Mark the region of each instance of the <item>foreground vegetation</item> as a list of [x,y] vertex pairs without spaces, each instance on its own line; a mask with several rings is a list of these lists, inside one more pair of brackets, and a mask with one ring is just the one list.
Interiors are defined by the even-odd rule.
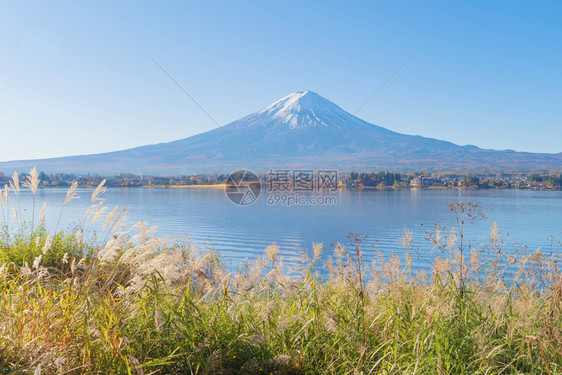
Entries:
[[[75,230],[50,234],[43,227],[40,213],[24,223],[19,215],[5,215],[18,205],[19,181],[15,175],[11,187],[4,189],[1,202],[6,224],[15,229],[0,236],[0,373],[78,373],[125,374],[173,373],[228,374],[380,373],[461,374],[562,373],[562,280],[557,257],[534,252],[504,252],[505,242],[494,224],[487,243],[467,248],[464,234],[472,222],[482,219],[477,206],[471,203],[450,204],[457,221],[455,228],[437,228],[427,235],[427,248],[414,247],[411,233],[406,231],[402,240],[407,255],[401,258],[383,253],[369,260],[363,254],[364,236],[349,234],[349,244],[334,244],[328,257],[323,255],[323,246],[315,243],[298,264],[285,264],[274,244],[265,249],[264,257],[230,270],[214,250],[197,250],[186,241],[165,241],[142,222],[125,231],[123,210],[105,211],[103,203],[104,182],[91,194],[92,205]],[[427,271],[413,268],[416,257],[429,258]],[[33,172],[25,183],[34,193],[40,178]],[[76,197],[74,184],[67,195],[63,206]]]

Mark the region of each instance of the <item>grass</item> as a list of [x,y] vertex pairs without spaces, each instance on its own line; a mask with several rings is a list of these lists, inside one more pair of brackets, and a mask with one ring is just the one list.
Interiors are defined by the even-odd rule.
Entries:
[[[351,233],[349,245],[335,244],[326,262],[321,262],[323,246],[315,243],[298,264],[285,264],[275,243],[266,249],[263,257],[232,270],[225,266],[218,252],[197,249],[185,241],[170,242],[158,236],[142,222],[127,230],[123,229],[123,211],[103,209],[103,183],[93,192],[92,205],[77,230],[48,234],[39,218],[28,225],[12,215],[13,234],[3,228],[0,244],[0,373],[68,374],[193,374],[325,374],[392,374],[396,373],[441,374],[562,374],[562,280],[557,257],[535,252],[506,253],[499,229],[492,225],[489,241],[477,247],[466,247],[464,237],[471,223],[482,218],[477,206],[469,202],[450,205],[459,225],[447,231],[438,227],[427,236],[427,254],[432,254],[430,273],[415,269],[412,258],[421,251],[413,246],[411,233],[406,231],[402,243],[410,255],[403,259],[393,255],[368,258],[362,252],[365,237]],[[6,188],[2,196],[2,208],[18,205]],[[92,221],[97,221],[104,228],[93,237]]]

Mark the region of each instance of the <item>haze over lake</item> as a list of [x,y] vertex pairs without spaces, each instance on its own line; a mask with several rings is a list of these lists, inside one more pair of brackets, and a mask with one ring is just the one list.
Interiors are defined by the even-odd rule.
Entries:
[[[540,246],[544,252],[559,251],[558,241],[562,239],[560,216],[562,209],[562,191],[494,190],[365,190],[361,191],[341,190],[332,194],[337,198],[337,204],[329,206],[272,206],[267,203],[267,196],[263,195],[253,204],[246,206],[233,205],[221,189],[111,188],[104,195],[108,208],[128,206],[128,226],[143,220],[150,226],[158,226],[158,234],[165,236],[187,236],[201,248],[208,246],[218,250],[235,265],[245,258],[251,259],[262,255],[266,246],[274,242],[279,245],[281,255],[288,261],[301,256],[301,249],[311,249],[313,242],[324,242],[324,258],[333,252],[330,243],[337,241],[348,244],[346,235],[351,232],[368,235],[364,252],[371,255],[379,250],[387,256],[393,252],[403,254],[405,250],[399,241],[404,235],[404,229],[411,231],[414,239],[413,246],[418,248],[416,266],[425,267],[425,257],[432,247],[425,239],[436,223],[450,227],[455,224],[455,218],[449,210],[449,202],[469,200],[478,203],[480,208],[486,212],[487,218],[469,227],[467,237],[472,245],[488,240],[491,225],[496,222],[511,251],[525,244],[532,250]],[[66,189],[44,189],[38,191],[36,214],[44,201],[48,204],[47,225],[49,230],[54,230]],[[82,217],[89,204],[91,190],[79,189],[80,199],[73,201],[65,208],[59,229],[68,229]],[[31,194],[24,190],[20,193],[24,221],[30,218]],[[12,196],[12,207],[16,204]],[[11,226],[16,222],[12,217]]]

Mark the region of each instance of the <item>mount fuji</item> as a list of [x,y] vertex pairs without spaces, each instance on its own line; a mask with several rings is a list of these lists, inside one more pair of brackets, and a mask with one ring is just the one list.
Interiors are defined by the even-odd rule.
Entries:
[[156,144],[107,153],[34,160],[0,162],[0,172],[25,171],[34,166],[47,173],[61,172],[72,173],[97,173],[108,175],[123,172],[156,175],[177,175],[204,172],[229,172],[239,169],[248,168],[258,172],[265,172],[271,168],[328,168],[342,171],[359,170],[428,171],[495,171],[562,170],[562,154],[544,154],[480,149],[475,146],[461,146],[445,141],[419,136],[401,134],[366,122],[345,111],[330,101],[311,91],[293,93],[254,113],[216,129],[172,142]]

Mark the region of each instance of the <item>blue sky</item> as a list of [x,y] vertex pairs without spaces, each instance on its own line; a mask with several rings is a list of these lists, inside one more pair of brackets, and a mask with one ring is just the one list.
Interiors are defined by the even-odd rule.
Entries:
[[313,90],[352,113],[409,57],[413,58],[387,86],[357,114],[360,118],[395,131],[431,137],[488,148],[538,152],[562,152],[562,40],[562,2],[474,1],[371,1],[367,2],[293,1],[255,2],[243,1],[153,2],[0,1],[0,115],[1,133],[0,160],[26,159],[103,152],[182,138],[216,128],[215,124],[169,80],[150,59],[152,55],[221,125],[231,122],[295,91]]

